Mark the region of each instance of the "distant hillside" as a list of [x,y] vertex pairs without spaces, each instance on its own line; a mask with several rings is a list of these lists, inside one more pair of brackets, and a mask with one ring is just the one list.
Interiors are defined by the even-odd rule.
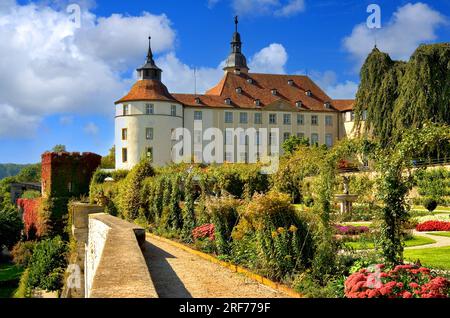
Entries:
[[11,176],[15,176],[24,168],[29,166],[31,165],[23,164],[0,164],[0,179]]

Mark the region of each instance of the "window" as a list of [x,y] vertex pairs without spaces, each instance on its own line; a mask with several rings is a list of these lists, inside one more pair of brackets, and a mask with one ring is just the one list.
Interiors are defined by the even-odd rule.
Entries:
[[300,132],[301,133],[297,133],[297,137],[300,138],[304,138],[304,133]]
[[248,123],[248,114],[243,112],[241,112],[240,115],[240,122],[241,124],[245,124]]
[[325,139],[325,143],[328,148],[331,148],[333,144],[333,138],[331,134],[326,134]]
[[153,136],[154,136],[153,132],[153,128],[146,128],[146,139],[149,140],[153,140]]
[[355,117],[355,114],[353,110],[351,113],[351,121],[354,121]]
[[122,140],[127,140],[127,128],[123,128],[125,129],[122,129]]
[[234,162],[233,153],[231,152],[225,152],[225,162]]
[[270,132],[269,135],[269,145],[275,145],[276,147],[277,143],[277,134],[275,133]]
[[146,104],[146,113],[147,115],[152,114],[154,114],[154,105],[152,104]]
[[122,148],[122,162],[125,163],[126,163],[128,158],[127,157],[127,148]]
[[261,145],[261,134],[258,130],[256,133],[256,145],[259,145],[257,146]]
[[262,113],[255,113],[254,120],[255,124],[262,124]]
[[225,135],[225,144],[227,145],[231,145],[233,140],[233,132],[230,130],[226,130]]
[[248,137],[245,132],[240,132],[239,137],[239,141],[240,145],[247,145],[248,143]]
[[269,114],[269,124],[276,124],[276,114]]
[[171,105],[171,116],[176,116],[176,105]]
[[311,118],[311,125],[318,125],[318,116],[316,115],[312,115]]
[[283,134],[283,141],[285,141],[290,138],[290,133],[286,132]]
[[291,123],[291,115],[289,114],[284,114],[283,117],[283,124],[288,125],[292,124]]
[[319,135],[317,133],[313,133],[312,135],[311,133],[311,145],[318,145],[319,141]]
[[225,112],[225,123],[232,123],[233,121],[233,113],[231,112]]
[[194,111],[194,120],[202,120],[202,112],[200,111]]
[[326,126],[333,126],[333,120],[332,116],[329,116],[329,115],[325,117]]
[[151,147],[147,147],[145,151],[145,155],[147,159],[149,159],[152,163],[153,159],[153,148]]
[[194,144],[202,144],[202,131],[198,130],[195,130],[194,133]]
[[302,114],[298,114],[297,117],[297,124],[300,125],[304,125],[304,115]]
[[125,116],[129,114],[129,105],[123,105],[123,116]]

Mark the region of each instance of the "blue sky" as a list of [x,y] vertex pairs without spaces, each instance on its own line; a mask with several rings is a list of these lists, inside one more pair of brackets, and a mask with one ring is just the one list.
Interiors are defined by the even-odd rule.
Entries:
[[[450,1],[444,0],[425,1],[363,0],[192,0],[188,1],[172,0],[132,0],[126,1],[86,0],[75,1],[59,0],[27,1],[2,0],[0,7],[0,72],[9,80],[0,82],[0,162],[30,163],[39,161],[41,153],[57,144],[65,144],[69,151],[90,151],[105,155],[114,142],[113,102],[121,97],[134,81],[134,69],[142,63],[146,54],[147,36],[151,34],[158,65],[163,69],[163,80],[172,92],[193,92],[193,69],[197,68],[199,92],[214,85],[221,77],[220,63],[226,58],[233,29],[233,16],[238,14],[240,18],[239,30],[243,41],[243,51],[249,61],[251,71],[259,72],[308,74],[334,98],[352,98],[357,88],[359,67],[376,41],[379,47],[397,59],[407,59],[420,43],[448,42],[450,38]],[[367,5],[375,3],[381,7],[381,30],[369,30],[365,23],[370,13],[366,13]],[[66,12],[67,6],[74,3],[80,5],[80,23],[74,27],[72,11]]]

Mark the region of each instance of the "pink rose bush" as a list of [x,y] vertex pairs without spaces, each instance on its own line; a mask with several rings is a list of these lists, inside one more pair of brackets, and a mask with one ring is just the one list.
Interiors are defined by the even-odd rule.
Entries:
[[447,298],[450,294],[450,281],[443,277],[434,277],[428,268],[411,265],[399,265],[392,269],[388,269],[382,264],[377,264],[373,270],[363,269],[354,273],[347,278],[344,284],[345,290],[345,296],[348,298]]

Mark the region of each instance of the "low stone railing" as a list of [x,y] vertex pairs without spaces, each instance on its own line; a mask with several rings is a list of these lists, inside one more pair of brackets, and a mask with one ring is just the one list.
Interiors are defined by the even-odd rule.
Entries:
[[136,225],[104,213],[102,207],[90,204],[76,202],[70,204],[69,210],[72,227],[72,234],[77,246],[76,250],[72,252],[69,268],[76,268],[77,270],[71,273],[74,280],[69,279],[62,297],[77,298],[83,297],[98,298],[153,298],[158,297],[149,273],[147,265],[142,253],[145,243],[145,230]]
[[86,298],[157,298],[158,296],[150,276],[147,265],[141,250],[145,242],[145,230],[138,226],[107,214],[89,214],[89,227],[88,242],[86,252],[85,276],[86,294]]

